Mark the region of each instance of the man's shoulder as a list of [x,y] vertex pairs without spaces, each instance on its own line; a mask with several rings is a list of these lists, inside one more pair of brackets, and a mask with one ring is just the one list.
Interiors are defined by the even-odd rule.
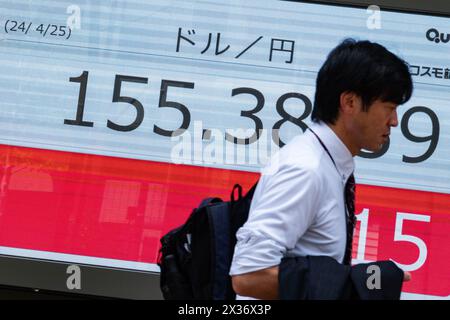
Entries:
[[297,136],[288,143],[285,147],[281,149],[280,155],[282,159],[284,159],[286,163],[303,168],[309,170],[313,170],[318,169],[324,151],[322,147],[314,139],[316,138],[308,131],[301,135]]
[[264,171],[278,172],[287,171],[294,171],[312,174],[317,174],[321,171],[320,166],[321,160],[323,156],[323,150],[321,147],[314,143],[315,142],[307,132],[294,138],[282,148],[271,159],[269,164]]

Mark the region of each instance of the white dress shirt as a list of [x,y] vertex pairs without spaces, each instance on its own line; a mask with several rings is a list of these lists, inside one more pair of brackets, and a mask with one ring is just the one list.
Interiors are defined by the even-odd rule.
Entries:
[[336,166],[318,140],[310,130],[296,137],[273,156],[268,165],[264,168],[252,201],[248,221],[237,231],[237,240],[230,275],[242,274],[279,265],[284,256],[326,255],[342,263],[346,245],[346,213],[344,195],[345,182],[354,170],[354,162],[351,153],[335,133],[324,122],[314,123],[310,127],[320,138],[329,151],[335,162]]

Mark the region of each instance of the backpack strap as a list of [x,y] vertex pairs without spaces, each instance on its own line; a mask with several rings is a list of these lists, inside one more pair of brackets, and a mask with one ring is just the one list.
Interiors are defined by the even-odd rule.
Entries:
[[[242,186],[239,184],[235,184],[233,187],[230,198],[232,202],[239,201],[242,197]],[[235,197],[236,189],[238,193],[238,198],[236,201]]]
[[213,257],[214,265],[214,270],[212,270],[212,279],[214,279],[212,290],[212,300],[222,300],[227,298],[230,291],[232,291],[231,286],[231,281],[229,275],[229,263],[232,258],[233,249],[230,237],[231,228],[230,223],[230,217],[229,213],[230,209],[230,203],[224,202],[220,204],[206,208],[211,232],[210,234],[211,244],[211,253]]
[[[232,205],[240,201],[244,198],[248,199],[249,197],[250,199],[252,198],[257,185],[259,181],[258,179],[257,183],[256,181],[253,186],[249,189],[245,195],[246,196],[242,196],[242,186],[238,184],[235,184],[233,188],[231,193],[231,197],[230,197]],[[235,197],[236,189],[238,192],[238,197],[236,200]]]

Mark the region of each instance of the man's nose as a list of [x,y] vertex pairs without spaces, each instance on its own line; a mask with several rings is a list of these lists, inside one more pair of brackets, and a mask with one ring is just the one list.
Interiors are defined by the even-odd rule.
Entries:
[[392,115],[390,119],[390,126],[395,127],[399,126],[398,125],[398,118],[397,111],[395,110]]

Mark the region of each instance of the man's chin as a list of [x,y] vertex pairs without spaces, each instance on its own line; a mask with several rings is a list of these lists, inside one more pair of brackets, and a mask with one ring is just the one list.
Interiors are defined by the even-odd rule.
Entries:
[[377,144],[379,145],[367,146],[365,147],[360,151],[375,153],[379,151],[383,148],[384,144]]

